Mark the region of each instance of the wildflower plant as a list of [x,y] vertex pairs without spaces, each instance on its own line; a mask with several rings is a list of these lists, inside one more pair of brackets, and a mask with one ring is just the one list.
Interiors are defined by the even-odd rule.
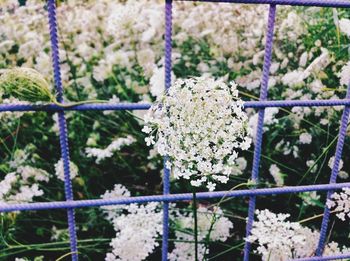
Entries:
[[20,100],[34,103],[41,102],[57,102],[55,96],[52,94],[49,83],[46,80],[40,73],[33,69],[29,68],[19,67],[15,67],[17,68],[3,70],[0,76],[0,90],[6,95],[17,98]]
[[108,102],[103,100],[91,100],[71,103],[69,104],[64,104],[56,100],[56,95],[52,94],[52,92],[49,84],[44,77],[44,76],[37,71],[31,68],[21,67],[17,67],[15,68],[2,70],[0,77],[0,92],[10,97],[20,99],[18,100],[34,103],[47,103],[51,102],[61,107],[69,107],[78,105],[83,104],[97,102]]
[[198,187],[204,184],[211,191],[215,190],[216,183],[227,183],[231,174],[235,173],[238,166],[236,161],[240,151],[249,149],[252,140],[249,136],[248,118],[243,109],[243,102],[238,96],[237,86],[233,81],[229,86],[222,81],[204,77],[176,80],[167,93],[163,95],[151,108],[145,118],[145,125],[143,131],[149,135],[145,139],[147,145],[155,145],[160,155],[170,157],[166,168],[171,168],[175,178],[183,178],[189,180],[192,186]]

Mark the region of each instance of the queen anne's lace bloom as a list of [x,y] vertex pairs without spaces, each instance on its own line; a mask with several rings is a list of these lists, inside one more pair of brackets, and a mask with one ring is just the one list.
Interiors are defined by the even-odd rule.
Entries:
[[104,149],[87,147],[85,150],[87,155],[87,157],[96,157],[96,163],[98,164],[103,160],[107,158],[109,158],[113,156],[114,152],[119,151],[122,147],[130,145],[136,141],[134,137],[133,137],[129,135],[126,137],[118,138],[116,139]]
[[[253,228],[250,235],[246,240],[250,242],[257,242],[258,246],[256,252],[262,255],[262,261],[275,260],[285,261],[296,258],[310,257],[314,255],[319,241],[319,231],[314,231],[309,228],[301,226],[299,222],[291,222],[286,219],[291,216],[288,214],[275,214],[266,209],[256,211],[258,221],[254,222]],[[325,246],[324,256],[344,253],[348,250],[344,247],[340,248],[337,243],[332,241]]]
[[[108,253],[105,260],[110,261],[114,260],[131,261],[143,260],[149,256],[159,244],[156,240],[162,230],[162,211],[158,202],[152,202],[143,205],[137,204],[114,206],[107,206],[102,208],[107,215],[107,219],[110,220],[113,225],[116,232],[116,237],[111,242],[112,252]],[[123,197],[129,197],[130,193],[124,186],[117,184],[114,189],[105,193],[101,198],[105,199]]]
[[[247,123],[247,116],[243,110],[243,102],[238,97],[238,90],[233,82],[229,87],[222,81],[202,77],[184,80],[178,80],[169,90],[168,95],[163,96],[158,103],[153,106],[145,118],[146,125],[143,130],[150,135],[145,140],[148,145],[155,145],[160,154],[169,156],[175,178],[182,178],[190,180],[192,185],[197,187],[205,183],[210,191],[215,189],[215,182],[227,183],[230,175],[236,173],[238,152],[249,148],[252,138],[248,137],[250,130]],[[157,129],[157,137],[155,133]]]
[[[61,158],[54,166],[55,166],[55,171],[57,178],[62,181],[66,180],[64,178],[64,173],[63,162]],[[76,164],[71,161],[69,162],[70,170],[70,178],[73,179],[77,176],[78,176],[78,171],[79,171],[77,166],[76,165]]]
[[[213,217],[215,217],[215,222],[211,229],[210,238],[211,241],[219,241],[224,242],[230,235],[230,231],[233,227],[233,223],[227,218],[223,216],[223,211],[219,208],[214,210],[209,210],[204,207],[200,207],[197,209],[198,227],[198,240],[201,241],[205,240],[207,236],[211,226],[211,222],[213,221]],[[177,212],[174,217],[175,221],[180,228],[180,229],[175,232],[176,239],[181,241],[193,241],[194,239],[193,232],[188,233],[193,229],[194,221],[192,213],[187,213],[185,214]],[[187,242],[175,242],[175,246],[173,250],[169,255],[169,261],[191,261],[195,259],[194,255],[195,251],[195,245]],[[208,254],[209,250],[210,249],[206,249],[205,244],[199,242],[198,246],[198,250],[199,260],[203,260],[204,254]]]
[[[111,242],[112,252],[106,255],[106,261],[138,261],[145,260],[155,249],[159,244],[156,239],[160,237],[162,232],[162,209],[160,204],[155,202],[144,204],[118,205],[102,207],[107,219],[112,223],[116,232],[116,236]],[[169,260],[184,261],[192,261],[194,258],[194,243],[190,242],[194,240],[193,231],[194,221],[192,212],[182,211],[174,209],[170,212],[170,217],[176,226],[175,236],[177,241],[174,246],[174,248],[169,255]],[[230,235],[230,231],[233,227],[232,222],[227,218],[223,216],[223,212],[219,207],[212,210],[201,205],[197,210],[198,214],[198,239],[201,241],[207,238],[211,241],[220,241],[224,242]],[[131,195],[129,191],[122,185],[116,184],[113,190],[107,191],[102,196],[103,199],[126,197]],[[203,257],[205,251],[209,251],[202,242],[198,246],[199,257]],[[209,229],[211,232],[208,238]],[[171,207],[176,206],[173,203]]]
[[350,218],[350,188],[343,188],[343,192],[338,193],[334,193],[332,194],[330,199],[326,203],[328,208],[335,210],[337,212],[336,216],[343,221],[345,221],[346,217]]
[[257,242],[259,245],[256,252],[262,255],[262,260],[287,260],[293,258],[311,256],[316,248],[318,241],[318,233],[308,228],[302,227],[299,223],[287,221],[289,214],[275,214],[266,209],[256,211],[258,221],[254,222],[253,228],[250,235],[247,239],[250,242]]

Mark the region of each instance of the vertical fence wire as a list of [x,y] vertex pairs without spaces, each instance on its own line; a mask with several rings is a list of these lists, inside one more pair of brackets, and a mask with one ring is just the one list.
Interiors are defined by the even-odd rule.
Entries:
[[[171,85],[171,79],[172,63],[171,59],[172,53],[172,0],[166,0],[165,3],[165,56],[164,60],[165,86],[165,92],[169,89]],[[168,248],[169,226],[169,202],[163,202],[163,224],[162,247],[162,261],[167,261],[168,257]],[[163,190],[163,195],[166,195],[170,193],[170,170],[166,167],[166,163],[168,159],[166,156],[164,159]]]
[[[349,121],[350,107],[346,106],[343,112],[341,120],[336,148],[335,157],[333,165],[330,179],[329,184],[333,184],[336,183],[337,178],[339,171],[339,166],[342,155],[346,134],[348,123]],[[328,228],[330,213],[329,209],[325,203],[323,219],[322,220],[320,235],[318,246],[316,252],[316,256],[322,256],[326,242],[326,237]],[[350,81],[348,85],[346,97],[348,100],[350,97]],[[330,198],[334,191],[330,190],[327,193],[326,201]]]
[[[273,37],[275,20],[276,9],[276,5],[270,5],[269,9],[265,48],[264,61],[262,78],[261,83],[260,96],[259,100],[262,101],[267,100],[267,94],[270,68],[272,56]],[[263,132],[263,128],[265,109],[259,109],[258,116],[257,130],[256,131],[254,152],[252,172],[251,178],[253,183],[257,183],[259,176],[259,169],[261,154],[262,140]],[[253,225],[255,208],[256,202],[256,196],[250,196],[249,202],[248,213],[248,218],[246,228],[246,237],[249,236]],[[244,249],[244,261],[248,261],[251,247],[251,245],[247,240]]]
[[[48,0],[47,4],[48,12],[50,34],[52,57],[52,61],[54,74],[54,78],[55,86],[57,94],[57,99],[59,102],[63,102],[63,89],[61,77],[59,54],[58,37],[57,28],[56,5],[55,0]],[[70,170],[69,149],[67,131],[67,125],[64,111],[60,111],[62,112],[58,112],[59,130],[59,135],[61,151],[61,156],[63,165],[64,175],[64,184],[66,201],[73,201],[73,193],[72,184],[70,176]],[[71,256],[73,261],[78,261],[77,244],[77,240],[74,209],[72,208],[67,209],[68,227],[70,239]]]

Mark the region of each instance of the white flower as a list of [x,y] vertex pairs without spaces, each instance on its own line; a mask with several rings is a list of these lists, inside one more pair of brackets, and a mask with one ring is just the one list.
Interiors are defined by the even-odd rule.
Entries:
[[[102,207],[103,211],[107,214],[107,219],[112,222],[113,225],[116,232],[116,237],[111,242],[112,252],[107,254],[105,260],[141,261],[148,257],[160,243],[156,240],[162,231],[162,213],[159,202],[153,202],[142,205],[135,204],[127,205],[120,205],[106,206]],[[123,185],[116,184],[113,190],[107,192],[101,197],[104,199],[116,199],[122,197],[129,197],[130,193]]]
[[[57,178],[63,181],[65,180],[63,164],[63,160],[61,158],[55,165],[55,171]],[[78,176],[78,167],[71,161],[69,162],[70,168],[70,178],[73,179],[77,176]]]
[[[164,94],[165,90],[165,71],[163,67],[157,68],[156,66],[153,70],[153,74],[150,79],[150,93],[155,97],[159,97]],[[172,83],[174,83],[175,76],[172,72],[171,77]]]
[[[116,232],[116,236],[111,242],[112,252],[107,254],[105,260],[141,261],[146,259],[155,249],[160,244],[156,239],[160,237],[162,232],[162,209],[160,203],[152,202],[153,203],[141,204],[102,206],[103,212],[107,214],[106,218],[112,223]],[[170,218],[180,228],[174,232],[177,241],[173,250],[169,255],[169,260],[174,261],[192,261],[194,257],[194,243],[180,241],[193,241],[193,234],[184,231],[193,230],[194,222],[192,212],[184,212],[174,209],[170,214]],[[220,241],[224,242],[230,235],[230,231],[233,227],[232,222],[223,215],[223,211],[219,208],[210,209],[200,206],[197,210],[198,234],[199,241],[203,240],[207,237],[209,229],[211,228],[210,241]],[[130,193],[123,185],[116,184],[113,190],[107,192],[101,197],[104,199],[115,199],[123,197],[129,197]],[[198,247],[199,251],[199,256],[203,258],[205,247],[201,242]],[[176,206],[172,203],[171,207]]]
[[[219,241],[224,242],[230,235],[230,231],[233,227],[233,223],[227,218],[223,216],[223,211],[219,208],[212,210],[210,210],[204,207],[199,207],[197,210],[197,214],[198,232],[197,236],[199,241],[203,241],[206,237],[211,226],[214,217],[215,220],[210,236],[210,241]],[[193,241],[194,239],[193,233],[184,232],[189,230],[193,230],[194,225],[194,221],[192,213],[176,213],[176,216],[174,217],[175,221],[180,227],[180,229],[175,231],[175,235],[177,240],[188,241]],[[169,261],[194,261],[194,244],[187,242],[175,242],[175,247],[169,255]],[[198,252],[199,260],[203,260],[204,256],[205,246],[203,243],[198,243]],[[207,255],[209,251],[207,248]]]
[[[265,131],[263,132],[268,131],[270,125],[272,125],[278,123],[278,119],[276,118],[276,114],[278,114],[279,110],[279,108],[271,107],[265,109],[264,121],[264,125],[263,130]],[[254,115],[249,118],[249,122],[248,124],[251,130],[251,136],[255,139],[256,132],[258,120],[258,113],[255,113]]]
[[[154,250],[160,243],[156,240],[162,231],[162,211],[156,211],[160,204],[156,202],[152,202],[144,205],[131,204],[126,208],[127,214],[122,214],[117,218],[112,221],[116,232],[116,237],[111,241],[110,245],[112,248],[111,254],[114,254],[115,260],[132,261],[145,260]],[[109,254],[106,260],[113,260]]]
[[[248,135],[247,116],[243,110],[243,103],[238,97],[238,92],[234,83],[229,87],[221,80],[215,80],[203,77],[184,80],[178,80],[169,90],[169,94],[162,97],[159,102],[152,106],[145,120],[146,126],[157,131],[157,141],[154,141],[153,134],[145,139],[147,145],[155,144],[159,154],[163,156],[168,155],[172,164],[175,178],[181,177],[198,182],[191,183],[198,186],[203,177],[207,177],[206,182],[208,190],[213,190],[215,186],[214,180],[225,184],[231,174],[238,174],[236,161],[239,150],[247,150],[251,143],[251,139]],[[146,132],[150,132],[147,127]]]
[[342,179],[347,179],[349,176],[350,175],[346,172],[342,170],[340,172],[339,170],[338,177]]
[[304,71],[293,71],[286,74],[282,77],[282,82],[285,86],[286,85],[290,87],[293,87],[297,85],[301,85],[304,84],[304,79],[307,77]]
[[315,173],[317,170],[317,163],[316,165],[314,160],[309,160],[307,161],[306,162],[306,166],[310,168],[312,167],[313,168],[309,171],[312,173]]
[[302,144],[310,144],[312,141],[312,135],[308,133],[302,133],[299,137],[299,142]]
[[154,145],[155,144],[154,137],[155,136],[149,136],[151,137],[146,137],[145,140],[147,146]]
[[[332,156],[329,160],[328,164],[329,168],[333,169],[335,161],[335,156]],[[339,163],[339,167],[338,170],[340,171],[343,167],[343,160],[340,159]]]
[[301,67],[305,67],[308,59],[308,54],[309,53],[305,52],[300,56],[299,62],[299,66]]
[[339,27],[341,32],[342,32],[349,37],[350,37],[350,20],[348,19],[342,18],[339,22]]
[[283,186],[284,184],[284,179],[283,175],[280,170],[276,164],[272,164],[269,169],[269,171],[271,175],[274,179],[275,182],[277,186]]
[[116,139],[104,149],[95,148],[87,147],[85,150],[87,157],[96,157],[96,163],[98,164],[104,159],[112,157],[115,152],[120,150],[122,147],[131,145],[132,144],[136,141],[134,137],[133,137],[129,135],[127,137],[123,138],[118,138]]
[[328,208],[333,210],[337,212],[336,216],[344,222],[346,217],[350,218],[350,188],[343,188],[343,192],[335,193],[332,194],[330,199],[326,203]]
[[299,223],[287,221],[290,215],[288,214],[275,214],[266,209],[264,210],[256,210],[257,217],[257,221],[254,222],[251,234],[247,239],[247,241],[257,243],[258,245],[256,252],[261,255],[263,261],[272,260],[276,260],[285,261],[293,258],[310,257],[314,252],[317,246],[319,236],[318,232],[313,232],[310,228],[302,227]]
[[350,82],[350,62],[347,63],[347,64],[342,67],[340,74],[340,84],[343,85],[347,86]]
[[320,199],[320,195],[318,195],[316,191],[311,191],[313,192],[305,192],[300,194],[300,197],[303,201],[305,205],[314,206],[318,205],[315,203]]

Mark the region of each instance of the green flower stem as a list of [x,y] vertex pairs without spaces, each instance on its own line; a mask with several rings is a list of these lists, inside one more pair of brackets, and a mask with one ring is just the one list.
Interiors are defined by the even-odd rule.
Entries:
[[62,103],[58,102],[56,99],[52,100],[52,102],[56,105],[64,108],[68,108],[76,106],[85,104],[98,103],[108,103],[108,101],[106,100],[90,100],[75,102],[66,103]]

